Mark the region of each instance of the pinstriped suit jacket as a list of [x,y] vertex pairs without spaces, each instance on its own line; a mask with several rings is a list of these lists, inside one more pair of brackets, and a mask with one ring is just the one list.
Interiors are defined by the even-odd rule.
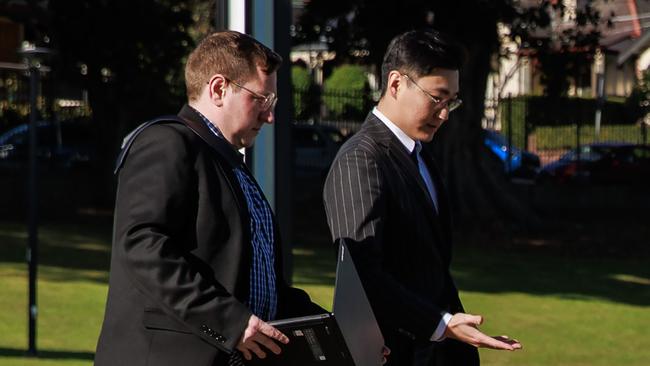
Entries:
[[[389,359],[392,364],[406,365],[412,362],[408,355],[400,355],[410,349],[425,348],[431,344],[429,340],[441,319],[441,310],[453,313],[463,311],[456,288],[449,272],[451,256],[451,227],[449,209],[444,187],[429,151],[423,148],[421,155],[431,174],[438,195],[437,212],[416,166],[403,144],[374,114],[370,113],[360,130],[343,145],[333,163],[325,183],[324,200],[328,224],[334,240],[341,238],[346,240],[372,306],[389,348],[396,350]],[[476,353],[474,348],[465,351]]]

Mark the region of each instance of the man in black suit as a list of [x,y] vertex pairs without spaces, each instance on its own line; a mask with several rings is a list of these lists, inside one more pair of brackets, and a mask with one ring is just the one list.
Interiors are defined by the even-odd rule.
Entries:
[[187,59],[185,74],[189,104],[184,106],[179,114],[150,125],[127,138],[123,152],[117,192],[109,290],[104,321],[97,349],[95,365],[117,366],[156,365],[234,365],[242,363],[242,358],[265,357],[265,352],[280,353],[280,344],[288,342],[287,337],[265,322],[275,318],[304,315],[321,311],[304,292],[288,287],[283,277],[278,231],[270,206],[237,150],[251,146],[263,124],[274,122],[273,110],[276,100],[276,73],[281,61],[280,56],[249,36],[227,30],[213,34],[202,41]]
[[333,239],[345,238],[388,345],[392,352],[388,365],[479,365],[477,347],[513,350],[522,347],[519,343],[503,337],[488,337],[477,329],[482,320],[481,316],[465,314],[449,270],[451,258],[451,227],[448,203],[442,182],[431,155],[421,143],[431,141],[435,133],[461,103],[457,95],[459,91],[459,70],[462,60],[460,49],[437,32],[411,31],[398,36],[392,40],[385,55],[382,67],[382,97],[357,133],[342,146],[329,172],[324,189],[324,199],[328,222]]

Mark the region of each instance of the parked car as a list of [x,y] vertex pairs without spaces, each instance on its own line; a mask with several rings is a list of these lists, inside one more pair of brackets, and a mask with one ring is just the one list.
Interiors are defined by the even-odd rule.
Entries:
[[[47,121],[38,121],[37,126],[37,147],[36,154],[38,163],[42,166],[68,169],[84,165],[88,165],[95,155],[95,142],[91,137],[93,133],[90,123],[84,120],[75,120],[73,121],[65,121],[58,124]],[[15,127],[0,135],[0,168],[20,168],[26,166],[29,156],[29,125],[25,123]]]
[[324,179],[335,156],[345,139],[342,133],[337,128],[324,125],[302,124],[294,124],[292,130],[293,158],[295,175],[297,179],[305,178]]
[[521,150],[515,146],[511,146],[510,152],[507,139],[501,134],[492,130],[483,130],[484,134],[484,144],[500,159],[503,164],[504,172],[513,177],[521,178],[534,179],[540,167],[540,159],[536,154],[526,151]]
[[582,146],[572,150],[561,156],[560,159],[543,167],[537,178],[538,182],[546,182],[567,183],[571,182],[582,183],[617,184],[625,184],[646,183],[650,182],[650,146],[638,145],[623,143],[613,143],[599,143]]
[[[87,120],[76,119],[62,122],[58,124],[42,121],[37,123],[37,149],[36,153],[38,172],[37,176],[38,204],[39,215],[46,217],[60,217],[79,214],[79,209],[111,207],[114,195],[112,189],[113,182],[104,178],[111,167],[99,164],[99,154],[97,129]],[[25,217],[27,206],[29,154],[29,128],[27,124],[22,124],[0,134],[0,217]]]

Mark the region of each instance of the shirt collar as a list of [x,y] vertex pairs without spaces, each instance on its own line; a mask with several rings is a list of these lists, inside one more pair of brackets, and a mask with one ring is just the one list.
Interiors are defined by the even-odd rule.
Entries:
[[[219,128],[218,128],[216,124],[212,123],[208,118],[195,108],[191,106],[188,106],[191,108],[200,116],[202,120],[208,128],[213,134],[219,138],[220,138],[227,142]],[[238,150],[228,142],[229,147],[230,146],[243,157],[245,156],[245,149],[243,148]]]
[[399,140],[405,147],[409,153],[412,153],[415,148],[418,148],[418,154],[422,146],[418,143],[420,142],[414,140],[407,135],[396,125],[387,117],[383,113],[379,111],[377,107],[375,106],[372,111],[373,114],[386,125],[389,129]]
[[190,109],[191,107],[201,118],[201,119],[206,125],[212,133],[218,137],[223,139],[224,138],[221,132],[217,126],[213,123],[203,114],[195,108],[190,105]]

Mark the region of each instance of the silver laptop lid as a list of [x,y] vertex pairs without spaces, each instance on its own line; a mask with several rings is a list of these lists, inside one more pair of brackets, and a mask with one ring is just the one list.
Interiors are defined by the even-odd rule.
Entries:
[[333,312],[356,366],[382,366],[384,340],[356,269],[345,242],[340,240],[333,308]]

